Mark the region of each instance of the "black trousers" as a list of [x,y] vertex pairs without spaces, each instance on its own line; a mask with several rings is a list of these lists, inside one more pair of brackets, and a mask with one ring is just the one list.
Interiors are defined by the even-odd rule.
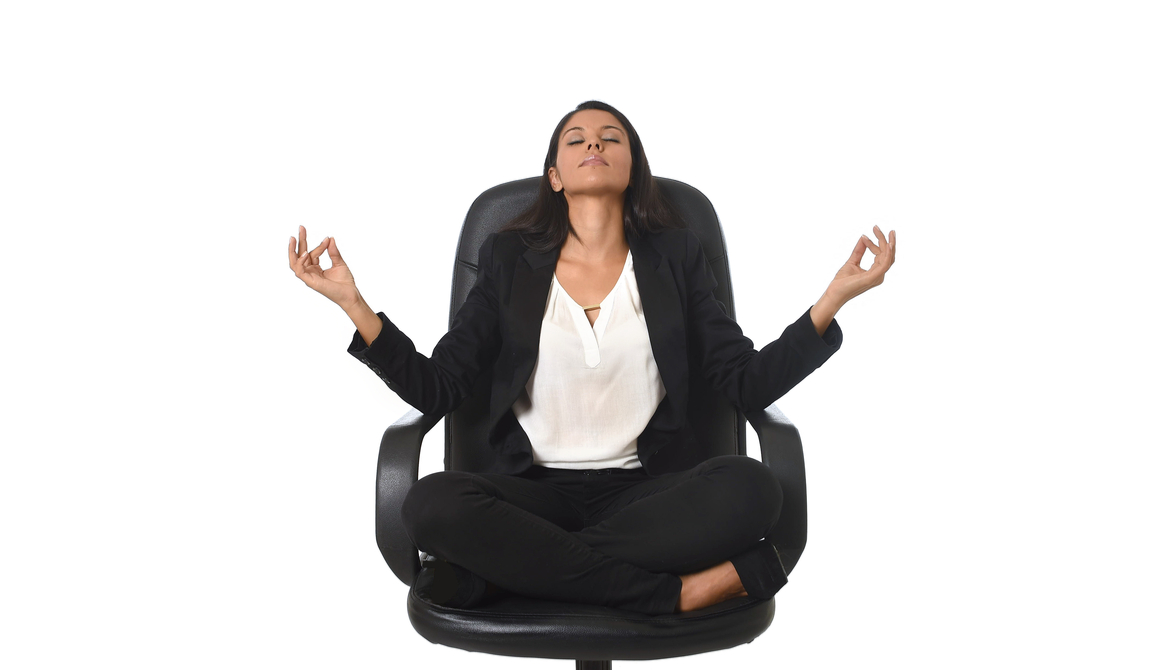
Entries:
[[[441,471],[422,477],[409,490],[401,510],[405,528],[417,548],[462,567],[505,590],[529,597],[594,604],[658,615],[676,611],[682,581],[679,577],[720,563],[759,544],[779,518],[783,492],[774,475],[760,462],[748,456],[716,456],[686,471],[651,477],[642,469],[571,470],[533,466],[519,475]],[[775,583],[775,576],[759,575],[755,579]],[[745,585],[751,577],[739,574]]]

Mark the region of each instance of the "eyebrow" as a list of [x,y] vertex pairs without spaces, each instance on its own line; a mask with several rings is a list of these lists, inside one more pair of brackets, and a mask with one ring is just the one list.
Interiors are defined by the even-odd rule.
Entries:
[[[606,125],[601,127],[603,130],[612,128],[618,130],[624,134],[626,132],[621,128],[617,126],[610,125]],[[584,128],[578,127],[567,128],[562,134],[562,137],[570,131],[575,130],[580,130],[584,133]]]

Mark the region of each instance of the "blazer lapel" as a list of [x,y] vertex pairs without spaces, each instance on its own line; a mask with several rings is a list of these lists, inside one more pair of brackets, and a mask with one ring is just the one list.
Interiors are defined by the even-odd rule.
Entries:
[[667,396],[675,409],[685,408],[689,376],[686,357],[686,341],[682,305],[673,273],[665,258],[653,244],[651,236],[644,236],[640,239],[630,241],[635,274],[652,349]]
[[500,324],[509,330],[501,333],[504,342],[510,343],[510,347],[503,352],[511,357],[507,364],[512,369],[512,377],[503,396],[491,395],[494,402],[489,415],[493,423],[509,409],[527,383],[535,366],[543,317],[557,260],[559,256],[559,248],[542,254],[527,249],[516,263],[511,288],[502,307],[510,312],[512,316]]

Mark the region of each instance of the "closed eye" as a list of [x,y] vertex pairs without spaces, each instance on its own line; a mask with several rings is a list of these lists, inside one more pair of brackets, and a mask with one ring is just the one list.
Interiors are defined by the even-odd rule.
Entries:
[[[573,145],[583,143],[583,140],[574,140],[567,143],[569,145]],[[611,138],[604,138],[604,141],[608,141],[616,143],[620,143],[619,139]]]

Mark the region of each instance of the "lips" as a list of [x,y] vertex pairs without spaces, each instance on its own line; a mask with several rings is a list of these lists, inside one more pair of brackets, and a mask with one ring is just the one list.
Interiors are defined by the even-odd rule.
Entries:
[[608,163],[603,160],[600,156],[595,155],[591,155],[579,165],[581,166],[592,165],[604,165],[608,166]]

